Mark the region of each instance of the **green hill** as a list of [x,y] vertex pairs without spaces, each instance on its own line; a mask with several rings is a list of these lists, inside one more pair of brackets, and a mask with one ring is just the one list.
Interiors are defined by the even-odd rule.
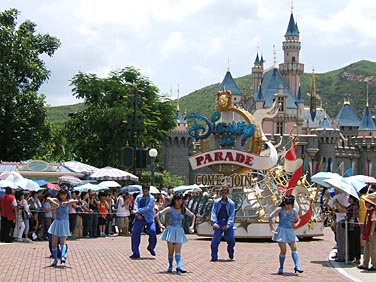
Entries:
[[48,107],[47,111],[47,115],[48,119],[51,123],[57,124],[61,124],[65,122],[69,117],[68,118],[69,113],[77,112],[78,111],[84,108],[84,104],[74,104],[72,105],[68,105],[52,107]]
[[[320,74],[316,74],[316,91],[322,100],[323,108],[326,109],[330,117],[334,118],[342,107],[344,100],[350,99],[352,105],[360,117],[362,116],[366,102],[366,88],[365,83],[367,80],[369,87],[369,104],[371,113],[376,114],[376,104],[373,102],[376,97],[376,62],[362,60],[340,69]],[[180,108],[182,112],[193,113],[197,113],[208,116],[215,110],[215,97],[219,84],[213,84],[200,89],[180,98]],[[49,108],[48,115],[49,120],[54,123],[61,123],[68,119],[68,113],[76,111],[82,107],[82,104],[54,107]],[[301,78],[301,90],[305,100],[305,103],[308,107],[309,97],[305,94],[310,92],[312,73],[304,73]],[[234,79],[243,92],[249,93],[252,86],[252,76],[251,74],[240,77]]]

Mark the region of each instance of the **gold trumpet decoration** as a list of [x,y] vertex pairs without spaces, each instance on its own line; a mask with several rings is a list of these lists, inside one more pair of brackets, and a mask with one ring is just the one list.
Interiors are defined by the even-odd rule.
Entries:
[[290,178],[286,175],[282,166],[277,166],[277,167],[270,170],[270,174],[274,180],[277,185],[282,187],[287,188],[289,183]]

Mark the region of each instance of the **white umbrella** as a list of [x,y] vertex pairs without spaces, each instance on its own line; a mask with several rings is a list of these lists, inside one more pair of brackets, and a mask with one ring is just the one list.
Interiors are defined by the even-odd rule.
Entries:
[[188,191],[191,192],[202,192],[202,189],[195,184],[191,185],[183,185],[173,188],[174,193],[179,192],[183,193]]
[[[118,191],[119,193],[126,192],[134,194],[132,193],[142,193],[142,186],[137,184],[133,185],[129,185],[122,188]],[[150,186],[150,193],[155,194],[159,194],[161,193],[158,188],[157,188],[154,186]]]
[[13,189],[17,189],[18,187],[14,182],[7,180],[0,180],[0,187],[3,188],[9,187]]
[[352,176],[346,177],[346,179],[355,179],[362,182],[367,183],[376,183],[376,179],[374,177],[363,175],[356,175]]
[[0,178],[2,180],[6,180],[14,182],[15,180],[24,178],[19,172],[15,171],[8,171],[1,173]]
[[109,181],[103,181],[99,184],[101,184],[105,186],[112,188],[121,187],[121,185],[115,181],[111,180]]
[[72,190],[82,192],[89,192],[87,191],[91,190],[95,192],[103,190],[107,190],[110,188],[107,186],[105,186],[101,184],[97,184],[87,183],[86,184],[79,186],[76,187]]
[[74,176],[69,175],[66,175],[58,177],[58,180],[59,184],[65,183],[68,184],[73,185],[77,185],[82,184],[82,180]]
[[26,178],[21,178],[23,179],[19,179],[14,182],[17,186],[25,190],[32,191],[37,191],[41,190],[41,187],[35,182],[31,180]]
[[87,175],[91,174],[97,170],[98,168],[95,167],[87,164],[72,160],[70,161],[64,162],[63,165],[74,172],[78,173],[82,173]]
[[91,173],[90,178],[96,179],[99,180],[127,180],[138,181],[138,177],[128,172],[115,168],[108,166],[107,167],[101,168],[97,170],[92,174]]
[[155,186],[150,186],[150,193],[155,194],[160,194],[159,188],[158,190]]
[[359,196],[357,192],[353,186],[340,179],[328,179],[324,181],[328,184],[328,185],[336,188],[346,193],[347,194],[351,195],[358,199],[359,199]]

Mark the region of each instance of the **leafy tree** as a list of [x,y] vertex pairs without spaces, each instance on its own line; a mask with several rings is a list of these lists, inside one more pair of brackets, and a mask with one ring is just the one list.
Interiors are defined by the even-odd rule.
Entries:
[[[165,170],[164,171],[155,173],[154,180],[154,186],[161,189],[165,189],[169,186],[176,187],[182,185],[184,185],[185,181],[184,182],[184,177],[170,174],[171,173]],[[151,174],[150,170],[148,170],[143,172],[139,180],[140,183],[151,183]]]
[[[163,140],[175,125],[174,118],[175,108],[167,97],[159,94],[159,89],[154,85],[133,66],[111,72],[107,78],[100,78],[93,74],[78,73],[72,80],[73,90],[75,97],[84,99],[85,108],[74,114],[66,124],[68,144],[73,152],[84,160],[99,167],[109,165],[120,168],[120,150],[125,144],[152,147],[158,148],[160,140]],[[138,137],[134,137],[136,132]]]
[[48,142],[43,142],[40,146],[41,155],[34,156],[34,159],[41,159],[48,162],[62,162],[70,160],[84,161],[81,158],[71,152],[70,147],[67,143],[67,139],[65,136],[65,129],[63,125],[57,124],[51,124],[49,138]]
[[47,140],[49,135],[49,127],[46,121],[46,109],[43,95],[38,96],[37,92],[40,87],[48,78],[50,73],[46,68],[43,60],[39,56],[43,54],[52,56],[60,45],[60,41],[56,38],[49,35],[36,33],[36,24],[28,20],[17,26],[17,17],[20,13],[15,9],[9,9],[0,13],[0,160],[16,161],[29,158],[39,153],[40,147],[39,145]]

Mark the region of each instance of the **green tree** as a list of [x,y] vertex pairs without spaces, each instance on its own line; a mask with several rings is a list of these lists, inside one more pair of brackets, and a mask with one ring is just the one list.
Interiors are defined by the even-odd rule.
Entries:
[[[100,78],[93,74],[78,73],[72,80],[74,97],[83,99],[85,105],[84,109],[74,114],[66,124],[67,136],[67,141],[72,152],[91,164],[100,167],[108,165],[120,168],[120,150],[125,144],[134,145],[136,140],[139,146],[159,148],[159,142],[165,138],[171,129],[175,126],[174,117],[175,108],[167,97],[159,94],[159,89],[147,78],[141,75],[140,71],[133,67],[112,71],[107,78]],[[137,141],[134,137],[134,132],[137,132]]]
[[60,45],[60,41],[56,38],[49,35],[36,33],[36,24],[27,20],[17,26],[17,17],[20,13],[15,9],[9,9],[0,13],[0,160],[16,161],[30,158],[40,153],[40,144],[48,140],[49,132],[49,127],[46,121],[46,109],[43,95],[38,96],[37,92],[40,87],[48,78],[50,73],[46,68],[43,60],[39,56],[43,54],[52,56]]

